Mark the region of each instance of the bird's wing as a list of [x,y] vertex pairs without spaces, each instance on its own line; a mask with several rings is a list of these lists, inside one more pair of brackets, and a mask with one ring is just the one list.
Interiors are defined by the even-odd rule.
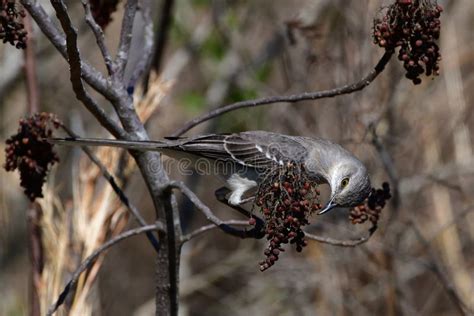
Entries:
[[231,134],[216,134],[200,136],[192,138],[177,140],[174,146],[169,146],[168,148],[182,151],[208,158],[220,160],[231,160],[245,166],[249,166],[257,168],[266,168],[272,165],[279,164],[290,161],[302,162],[307,154],[306,148],[291,137],[279,134],[260,131]]

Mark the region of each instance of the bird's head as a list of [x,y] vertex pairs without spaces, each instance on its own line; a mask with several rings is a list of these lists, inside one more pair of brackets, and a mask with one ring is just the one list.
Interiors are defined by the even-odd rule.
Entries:
[[328,204],[317,214],[323,214],[336,207],[351,207],[359,205],[366,199],[370,192],[371,186],[369,176],[365,167],[356,157],[349,156],[330,168],[327,175],[327,182],[329,183],[331,190],[331,194]]

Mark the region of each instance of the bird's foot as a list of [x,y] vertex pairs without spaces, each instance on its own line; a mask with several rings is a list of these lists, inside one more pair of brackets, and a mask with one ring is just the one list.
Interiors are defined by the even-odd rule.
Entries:
[[228,200],[226,196],[232,191],[226,187],[222,187],[218,189],[214,192],[216,199],[221,202],[225,204],[228,204]]

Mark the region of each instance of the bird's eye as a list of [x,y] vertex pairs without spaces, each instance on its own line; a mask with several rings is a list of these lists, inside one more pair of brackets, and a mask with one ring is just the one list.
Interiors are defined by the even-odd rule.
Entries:
[[344,178],[341,182],[341,187],[344,188],[349,184],[349,178]]

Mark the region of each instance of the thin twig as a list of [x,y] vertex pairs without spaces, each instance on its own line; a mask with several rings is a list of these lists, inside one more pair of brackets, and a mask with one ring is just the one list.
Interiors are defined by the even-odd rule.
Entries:
[[164,226],[162,222],[157,222],[157,223],[129,230],[111,239],[106,242],[85,259],[75,271],[63,290],[54,304],[52,304],[48,310],[47,315],[52,315],[64,302],[71,290],[73,289],[82,273],[91,267],[91,266],[101,254],[109,248],[115,245],[123,240],[128,238],[134,236],[144,233],[154,231],[164,231]]
[[[216,190],[214,194],[216,199],[223,204],[235,210],[246,217],[250,219],[251,218],[255,219],[256,223],[256,228],[261,229],[264,225],[264,221],[258,216],[253,213],[253,211],[250,211],[242,207],[242,203],[241,203],[237,205],[230,204],[227,196],[230,192],[231,194],[231,190],[224,186]],[[254,198],[254,196],[252,197],[247,198],[247,200],[250,199]],[[259,238],[261,237],[263,236],[259,236]]]
[[100,50],[104,60],[109,75],[112,76],[114,73],[113,63],[111,55],[109,51],[105,42],[105,38],[104,33],[101,27],[97,23],[94,18],[92,14],[89,0],[81,0],[84,8],[85,14],[85,18],[86,22],[89,26],[93,32],[96,39],[97,44]]
[[128,61],[131,44],[133,27],[135,17],[137,9],[138,0],[128,0],[125,5],[124,13],[122,21],[122,25],[120,37],[119,45],[115,62],[116,73],[117,79],[121,81],[123,78],[126,66]]
[[335,239],[328,237],[322,237],[305,232],[305,236],[309,239],[314,240],[318,242],[341,247],[354,247],[364,243],[368,241],[375,232],[377,230],[377,226],[372,226],[369,230],[369,235],[364,237],[360,237],[359,239],[351,240],[341,240]]
[[[82,146],[81,148],[83,151],[89,158],[99,169],[103,176],[109,183],[116,194],[119,198],[121,202],[125,205],[134,217],[139,224],[139,225],[143,227],[147,225],[146,221],[144,219],[140,214],[138,210],[130,201],[124,192],[119,186],[116,181],[114,177],[107,169],[102,163],[96,155],[86,146]],[[156,251],[158,252],[159,246],[159,242],[155,237],[152,232],[146,232],[146,236]],[[62,123],[61,128],[69,135],[72,137],[79,137],[79,136]]]
[[[67,60],[68,56],[66,45],[66,38],[41,5],[40,1],[26,0],[20,0],[20,2],[32,17],[42,32],[49,40],[63,57]],[[82,70],[81,74],[83,78],[90,86],[103,95],[109,100],[112,100],[115,96],[115,91],[109,87],[109,85],[107,81],[101,73],[89,64],[87,62],[81,61],[81,66]],[[57,0],[52,0],[52,3],[59,1]]]
[[209,221],[226,233],[235,236],[242,238],[262,238],[263,234],[262,227],[259,225],[249,230],[240,230],[230,226],[226,224],[226,222],[220,219],[215,215],[213,213],[210,208],[206,205],[196,196],[194,192],[189,189],[184,183],[177,181],[170,181],[164,189],[177,189],[191,201],[196,207],[199,210],[204,214]]
[[[203,226],[197,229],[192,232],[182,236],[181,241],[182,244],[202,234],[211,230],[219,228],[219,227],[214,224],[210,224],[210,225]],[[250,225],[248,220],[227,220],[222,222],[226,225],[244,226],[248,226]]]
[[325,98],[329,98],[341,95],[348,94],[361,90],[368,86],[383,70],[392,57],[393,52],[385,52],[385,53],[371,72],[357,82],[333,89],[313,92],[307,92],[285,96],[279,96],[267,97],[258,99],[242,101],[219,107],[216,108],[206,113],[187,122],[180,128],[174,132],[171,136],[180,136],[192,128],[206,121],[232,111],[245,108],[278,103],[293,103],[308,100],[315,100]]
[[65,31],[67,42],[66,42],[68,61],[70,65],[70,75],[72,86],[78,100],[80,100],[86,107],[109,132],[117,138],[122,138],[126,137],[126,133],[118,126],[116,122],[111,119],[109,114],[106,113],[88,93],[85,89],[82,80],[82,63],[80,54],[77,45],[77,33],[67,12],[66,6],[62,0],[53,0],[51,2],[63,29]]

